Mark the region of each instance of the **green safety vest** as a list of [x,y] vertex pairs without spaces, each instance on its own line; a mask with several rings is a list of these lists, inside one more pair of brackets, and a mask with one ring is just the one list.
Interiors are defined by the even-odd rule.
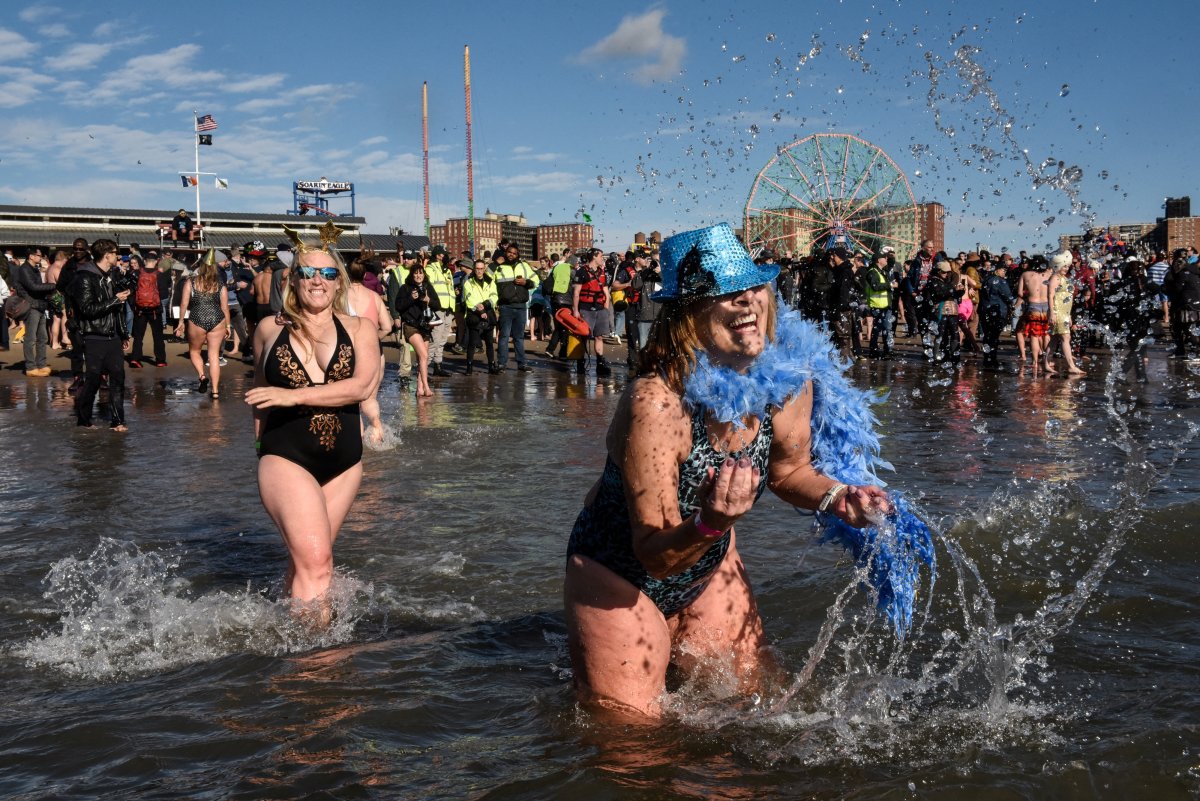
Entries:
[[[868,284],[866,293],[869,309],[884,309],[889,307],[890,303],[889,283],[886,275],[873,265],[867,272]],[[882,289],[874,288],[881,285]]]
[[569,262],[559,261],[552,269],[547,281],[550,294],[565,294],[570,290],[573,268]]

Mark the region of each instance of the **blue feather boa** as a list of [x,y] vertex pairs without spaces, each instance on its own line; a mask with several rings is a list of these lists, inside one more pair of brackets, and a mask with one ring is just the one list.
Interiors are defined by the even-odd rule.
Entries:
[[[759,415],[768,407],[781,407],[811,380],[813,388],[811,451],[815,469],[846,484],[885,484],[876,476],[879,469],[893,470],[892,465],[880,457],[880,438],[875,429],[878,421],[871,407],[879,396],[853,386],[846,374],[847,364],[839,357],[826,332],[780,302],[775,337],[744,374],[713,364],[704,352],[698,353],[697,366],[685,383],[684,400],[693,407],[704,407],[716,420],[742,426],[746,418]],[[867,567],[867,576],[879,607],[901,637],[908,632],[920,579],[920,564],[929,565],[932,581],[936,563],[931,533],[899,493],[891,493],[894,510],[881,525],[858,530],[832,515],[818,515],[823,528],[822,540],[838,542],[852,554],[858,565]]]

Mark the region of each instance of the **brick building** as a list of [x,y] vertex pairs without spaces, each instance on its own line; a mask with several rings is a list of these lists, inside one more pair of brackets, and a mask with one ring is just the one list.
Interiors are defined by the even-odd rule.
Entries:
[[913,248],[913,253],[904,255],[905,259],[915,255],[921,241],[933,240],[933,252],[945,251],[945,229],[944,225],[945,209],[940,202],[927,202],[918,204],[918,227],[917,247]]
[[593,226],[589,224],[575,223],[567,224],[543,225],[536,228],[537,258],[548,256],[554,253],[562,254],[574,252],[592,246],[594,235]]

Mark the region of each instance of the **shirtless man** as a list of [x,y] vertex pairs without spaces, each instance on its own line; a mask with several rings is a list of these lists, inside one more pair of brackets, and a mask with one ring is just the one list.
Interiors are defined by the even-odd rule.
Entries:
[[1017,295],[1022,307],[1022,314],[1017,331],[1019,349],[1024,357],[1023,338],[1030,343],[1034,374],[1041,370],[1043,352],[1047,350],[1049,342],[1049,285],[1048,263],[1045,258],[1039,255],[1032,258],[1029,263],[1029,268],[1020,275]]

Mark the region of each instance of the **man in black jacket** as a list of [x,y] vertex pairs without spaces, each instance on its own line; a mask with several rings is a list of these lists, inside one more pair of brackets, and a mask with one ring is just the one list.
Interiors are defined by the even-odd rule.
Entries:
[[70,288],[71,300],[76,315],[78,335],[82,337],[85,354],[86,372],[84,384],[75,401],[77,425],[92,429],[93,402],[100,387],[102,374],[107,374],[111,429],[126,432],[123,407],[125,374],[124,370],[123,349],[128,340],[125,324],[124,304],[130,293],[128,289],[116,293],[110,273],[118,261],[118,246],[112,240],[98,239],[91,246],[92,261],[80,264]]
[[55,289],[55,284],[43,282],[40,271],[43,263],[43,253],[39,247],[30,247],[24,262],[15,270],[13,292],[28,301],[30,308],[24,319],[25,331],[23,350],[26,376],[49,377],[51,370],[46,363],[46,350],[48,339],[46,311],[48,307],[48,298]]

